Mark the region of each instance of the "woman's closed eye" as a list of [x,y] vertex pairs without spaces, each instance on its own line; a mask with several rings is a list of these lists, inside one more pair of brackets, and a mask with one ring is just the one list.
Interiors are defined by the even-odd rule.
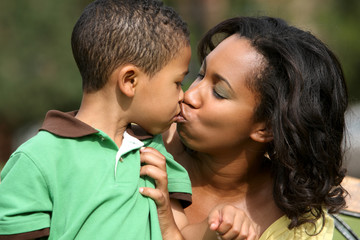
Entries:
[[228,99],[230,97],[226,90],[222,87],[218,85],[215,85],[213,88],[213,94],[215,98],[220,99]]

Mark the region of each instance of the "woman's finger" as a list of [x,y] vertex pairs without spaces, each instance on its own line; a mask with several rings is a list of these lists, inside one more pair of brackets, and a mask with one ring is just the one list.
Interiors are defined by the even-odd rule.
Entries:
[[208,223],[210,230],[216,231],[218,228],[221,220],[221,216],[220,211],[221,210],[215,209],[211,211],[208,217]]
[[156,188],[157,188],[163,191],[167,191],[167,185],[168,183],[167,174],[164,170],[152,165],[145,165],[140,168],[140,175],[143,176],[148,176],[155,180]]
[[161,206],[163,206],[165,204],[166,200],[165,196],[163,194],[160,190],[146,187],[141,187],[139,190],[140,193],[144,196],[145,196],[149,197],[155,201],[156,205]]
[[166,158],[159,152],[155,149],[153,148],[148,147],[144,148],[141,148],[140,151],[140,157],[141,163],[145,163],[146,164],[155,166],[161,169],[166,170]]
[[234,207],[230,206],[226,206],[222,208],[220,212],[221,216],[221,219],[220,224],[217,230],[218,233],[222,235],[223,235],[229,231],[231,229],[234,222],[235,212],[236,212]]

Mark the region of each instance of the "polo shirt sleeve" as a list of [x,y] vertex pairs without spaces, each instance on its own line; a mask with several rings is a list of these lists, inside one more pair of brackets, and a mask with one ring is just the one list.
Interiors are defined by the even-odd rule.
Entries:
[[154,145],[149,147],[153,147],[166,157],[167,166],[168,184],[168,190],[171,198],[178,199],[181,203],[184,208],[191,204],[192,199],[191,198],[192,191],[191,188],[191,182],[188,174],[185,168],[177,162],[176,162],[171,154],[167,152],[162,139],[162,135],[155,135],[153,141]]
[[38,231],[50,227],[50,215],[52,207],[52,203],[50,197],[46,182],[43,175],[35,164],[27,154],[20,152],[15,152],[10,158],[1,173],[0,194],[0,235],[9,235],[34,232],[38,232],[43,235],[45,231]]

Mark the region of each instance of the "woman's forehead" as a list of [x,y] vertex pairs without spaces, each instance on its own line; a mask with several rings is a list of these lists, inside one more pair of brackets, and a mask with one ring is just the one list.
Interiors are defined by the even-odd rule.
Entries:
[[204,61],[206,62],[206,67],[212,68],[216,68],[218,72],[221,71],[221,75],[225,76],[229,74],[236,75],[246,75],[250,73],[253,74],[255,70],[259,69],[262,63],[263,57],[251,44],[249,40],[245,38],[233,35],[223,40],[212,52],[211,51]]

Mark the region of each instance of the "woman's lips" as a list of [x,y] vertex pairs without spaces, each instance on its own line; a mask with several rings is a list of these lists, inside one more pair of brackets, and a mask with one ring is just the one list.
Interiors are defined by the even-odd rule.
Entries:
[[174,122],[178,123],[185,122],[186,121],[184,117],[183,117],[181,113],[179,114],[174,117]]

